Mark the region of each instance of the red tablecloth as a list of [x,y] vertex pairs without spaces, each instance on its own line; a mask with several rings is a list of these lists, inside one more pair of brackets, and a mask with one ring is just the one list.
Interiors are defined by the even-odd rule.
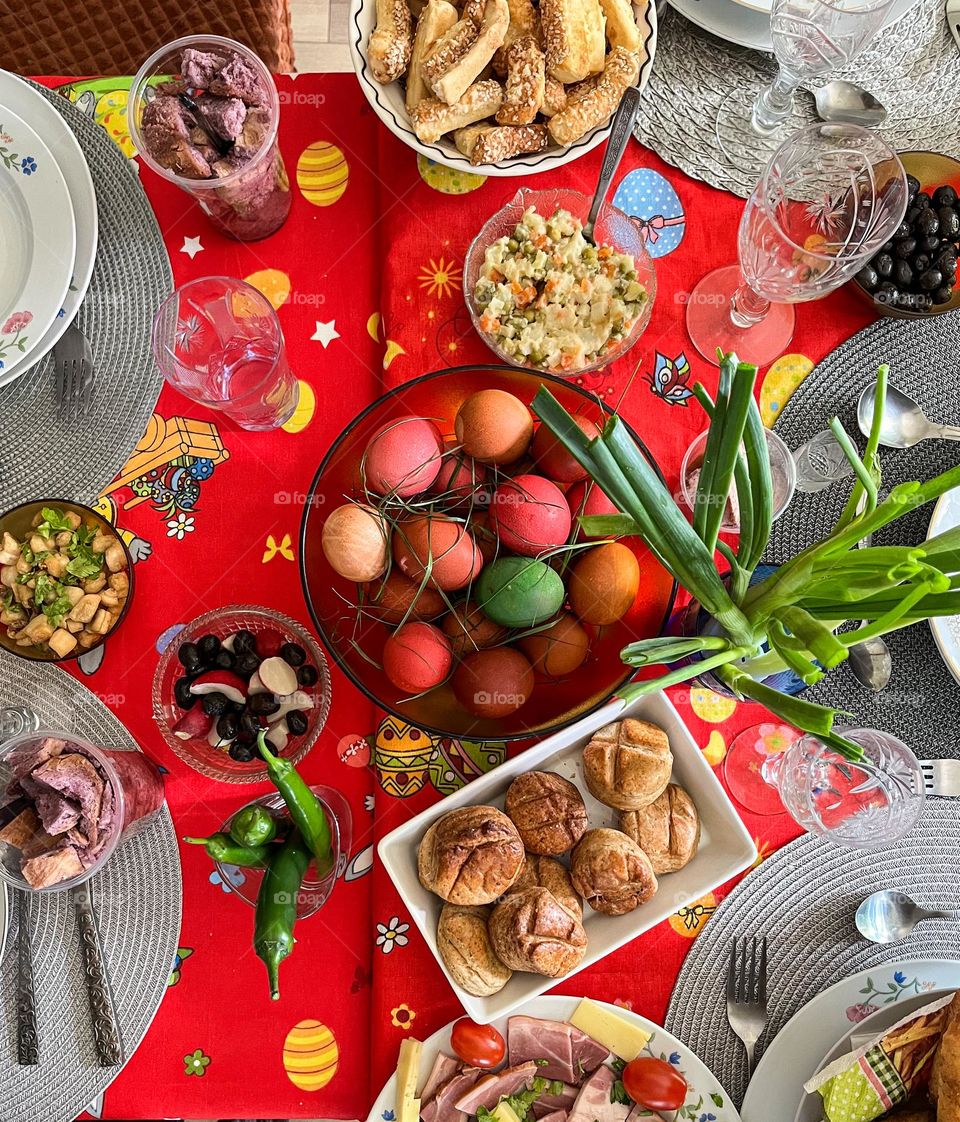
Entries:
[[[320,457],[345,424],[383,388],[437,368],[491,357],[471,329],[461,293],[462,254],[483,221],[515,193],[521,181],[463,176],[419,159],[378,124],[351,75],[281,78],[281,139],[295,198],[285,227],[264,242],[242,245],[218,236],[191,200],[143,168],[142,180],[159,218],[178,283],[209,273],[248,278],[278,306],[292,366],[301,380],[301,407],[282,432],[249,434],[165,388],[145,438],[102,502],[138,556],[136,600],[124,626],[109,644],[101,667],[76,671],[128,725],[147,752],[168,770],[167,796],[179,834],[206,833],[260,788],[240,788],[204,779],[170,754],[151,721],[149,695],[158,653],[173,629],[207,609],[234,601],[266,604],[308,621],[297,572],[297,537],[304,498]],[[98,1107],[104,1117],[363,1117],[393,1067],[403,1035],[427,1036],[458,1013],[458,1004],[371,852],[376,839],[439,797],[441,791],[489,767],[498,750],[469,754],[449,742],[435,742],[435,764],[411,798],[386,795],[370,759],[381,715],[334,669],[334,700],[326,730],[301,769],[309,780],[333,784],[350,799],[355,818],[350,865],[327,907],[299,927],[296,953],[282,966],[282,1000],[269,1003],[264,968],[250,948],[252,911],[218,883],[203,852],[183,850],[184,919],[167,995],[145,1040]],[[655,240],[659,293],[649,330],[627,358],[583,382],[609,402],[620,401],[675,488],[681,453],[705,421],[684,388],[698,379],[715,387],[716,371],[692,351],[683,329],[684,296],[707,269],[733,260],[741,201],[695,182],[631,142],[615,185],[628,210],[649,222]],[[659,1021],[684,954],[729,886],[719,889],[557,990],[615,1000]],[[815,306],[800,306],[792,352],[765,373],[760,402],[768,424],[814,362],[867,322],[865,306],[840,292]],[[684,686],[670,694],[715,767],[738,731],[764,721],[762,710]],[[127,81],[101,79],[65,89],[132,154],[125,119]],[[745,817],[763,856],[798,832],[789,817]],[[599,151],[557,173],[536,177],[536,186],[573,185],[591,192],[600,161]],[[315,1051],[320,1074],[309,1089],[296,1086],[284,1070],[284,1047]],[[181,437],[173,460],[153,450],[174,432]],[[410,729],[392,720],[393,743],[401,746]],[[774,745],[777,725],[761,730]]]

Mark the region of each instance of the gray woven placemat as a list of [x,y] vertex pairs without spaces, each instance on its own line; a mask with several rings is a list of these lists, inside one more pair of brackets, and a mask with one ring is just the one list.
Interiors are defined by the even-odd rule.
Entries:
[[[746,198],[757,183],[725,159],[714,129],[720,103],[733,91],[741,88],[757,94],[776,72],[771,55],[734,45],[703,31],[672,9],[661,18],[654,69],[641,101],[641,112],[634,132],[638,139],[668,162],[699,180]],[[842,77],[861,85],[880,99],[889,111],[881,132],[900,151],[926,149],[960,155],[960,52],[950,34],[945,17],[944,0],[922,0],[900,20],[879,34],[873,44],[850,65],[830,77]],[[803,120],[814,121],[812,97],[801,93],[796,101]],[[752,139],[745,130],[743,144],[749,146]]]
[[[35,1067],[22,1067],[17,1064],[15,1027],[16,953],[13,931],[0,970],[0,1119],[4,1122],[68,1122],[104,1091],[120,1069],[98,1067],[82,970],[79,933],[68,893],[52,893],[30,900],[41,1063]],[[181,887],[178,845],[167,808],[145,831],[117,849],[107,865],[92,880],[93,896],[125,1054],[128,1060],[142,1039],[162,1000],[178,943],[181,917]],[[122,724],[94,694],[57,667],[26,663],[0,651],[0,706],[28,705],[47,726],[77,732],[92,741],[110,747],[132,746],[131,736]]]
[[121,468],[144,431],[162,386],[162,377],[151,358],[150,333],[154,312],[172,287],[172,271],[156,219],[132,166],[104,130],[60,95],[42,90],[76,135],[88,163],[97,195],[99,240],[92,281],[75,322],[92,344],[96,381],[90,416],[85,420],[58,420],[52,352],[26,373],[0,389],[0,507],[6,509],[23,501],[47,496],[92,501]]
[[[739,1104],[745,1092],[744,1053],[726,1021],[725,979],[730,943],[734,937],[767,935],[769,942],[767,985],[768,1025],[760,1051],[795,1013],[814,996],[843,977],[894,960],[960,958],[960,926],[939,924],[920,925],[910,939],[885,947],[866,942],[857,934],[852,921],[858,902],[880,888],[900,888],[932,907],[954,908],[960,895],[960,864],[946,857],[960,851],[960,821],[954,801],[930,800],[913,832],[899,843],[882,852],[855,853],[809,835],[782,848],[753,871],[722,902],[687,955],[671,997],[664,1026],[698,1054]],[[825,1053],[833,1041],[823,1041]]]
[[[793,450],[826,426],[835,411],[862,452],[864,441],[856,425],[856,403],[861,392],[873,379],[881,361],[890,364],[890,382],[919,402],[931,418],[960,424],[960,385],[956,373],[960,344],[960,313],[914,322],[887,318],[871,325],[837,348],[799,385],[775,423],[775,430]],[[927,624],[921,623],[886,638],[893,657],[893,675],[887,689],[878,694],[861,686],[843,664],[803,695],[808,698],[850,710],[856,726],[882,728],[901,738],[921,757],[960,756],[960,686],[946,669]],[[780,563],[830,532],[852,488],[849,479],[817,494],[796,493],[784,515],[775,523],[767,560]],[[904,451],[881,449],[883,491],[903,481],[927,479],[960,462],[960,444],[933,440]],[[930,503],[874,536],[876,545],[922,543],[934,506]]]

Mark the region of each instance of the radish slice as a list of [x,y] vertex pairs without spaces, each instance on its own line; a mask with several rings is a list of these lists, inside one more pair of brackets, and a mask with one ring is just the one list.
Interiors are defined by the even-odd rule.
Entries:
[[192,709],[185,713],[172,728],[173,735],[181,740],[202,739],[207,736],[215,722],[213,717],[205,713],[200,705],[195,705]]
[[271,724],[281,721],[290,711],[308,711],[313,708],[312,698],[301,689],[287,696],[278,698],[280,708],[274,713],[269,716],[268,720]]
[[234,650],[235,634],[231,634],[224,639],[221,643],[222,648],[232,653]]
[[231,671],[215,669],[205,672],[197,677],[190,685],[190,693],[199,696],[217,692],[221,693],[231,701],[241,705],[246,699],[248,685],[236,674]]
[[258,671],[255,671],[249,680],[248,687],[248,696],[252,696],[268,692],[261,679]]
[[285,719],[281,719],[271,725],[265,735],[265,739],[271,746],[276,753],[281,753],[286,747],[288,742],[289,730]]
[[215,720],[207,737],[207,741],[210,746],[214,748],[227,748],[232,741],[222,738],[218,733]]
[[280,698],[297,692],[298,682],[296,672],[284,659],[275,656],[265,659],[260,665],[258,673],[261,681],[265,688]]

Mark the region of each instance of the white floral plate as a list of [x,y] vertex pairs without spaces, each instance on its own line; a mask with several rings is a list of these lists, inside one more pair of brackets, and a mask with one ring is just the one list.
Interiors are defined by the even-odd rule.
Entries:
[[34,130],[0,101],[0,244],[4,256],[0,275],[0,376],[6,367],[32,353],[61,312],[73,273],[76,253],[76,229],[74,212],[65,178],[51,152]]
[[[933,636],[942,657],[948,669],[955,679],[960,683],[960,615],[930,619],[930,625]],[[930,521],[927,534],[928,539],[960,525],[960,488],[947,492],[938,500]]]
[[0,104],[7,107],[32,126],[45,143],[56,160],[64,176],[73,206],[76,226],[76,254],[72,278],[59,315],[30,353],[5,364],[0,373],[0,387],[27,370],[50,351],[74,319],[87,292],[95,263],[98,238],[98,219],[96,195],[87,163],[76,137],[64,118],[44,96],[24,80],[6,71],[0,70]]
[[821,1119],[822,1111],[816,1110],[820,1096],[807,1096],[802,1085],[822,1067],[823,1061],[856,1026],[882,1009],[904,1003],[904,1015],[911,1010],[908,1003],[921,994],[929,994],[932,1001],[938,991],[960,989],[960,960],[909,960],[889,963],[853,974],[820,993],[796,1013],[766,1048],[748,1088],[741,1111],[742,1122],[787,1122],[791,1119]]
[[[676,1066],[686,1080],[689,1088],[685,1104],[676,1113],[676,1122],[740,1122],[740,1116],[723,1088],[701,1060],[682,1043],[660,1026],[626,1009],[609,1005],[610,1009],[652,1034],[644,1053],[664,1060]],[[562,1022],[572,1016],[579,1002],[580,998],[561,996],[539,996],[514,1013]],[[438,1052],[443,1050],[450,1054],[450,1033],[455,1022],[451,1022],[424,1041],[418,1088],[422,1087]],[[385,1085],[368,1116],[368,1122],[393,1122],[395,1115],[396,1077],[392,1076]],[[506,1037],[508,1016],[502,1016],[490,1022]],[[648,1118],[653,1122],[659,1117],[653,1114],[641,1114],[640,1118]],[[763,1122],[770,1122],[774,1116],[770,1115]]]

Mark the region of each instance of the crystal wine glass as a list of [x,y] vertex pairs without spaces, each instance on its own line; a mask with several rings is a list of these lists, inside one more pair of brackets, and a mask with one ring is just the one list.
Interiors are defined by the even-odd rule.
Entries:
[[860,54],[880,30],[890,10],[893,0],[774,0],[771,12],[771,37],[778,70],[771,82],[754,98],[750,90],[742,87],[733,92],[720,106],[716,127],[718,140],[732,166],[756,176],[788,129],[800,127],[812,114],[798,114],[794,95],[801,85],[836,72]]
[[736,351],[746,360],[764,367],[783,353],[793,334],[795,319],[793,304],[819,299],[851,279],[891,236],[904,218],[908,196],[906,174],[896,152],[876,133],[858,126],[819,123],[798,131],[775,151],[745,207],[739,229],[738,248],[739,265],[722,267],[703,277],[687,300],[687,331],[700,354],[716,364],[718,352]]

